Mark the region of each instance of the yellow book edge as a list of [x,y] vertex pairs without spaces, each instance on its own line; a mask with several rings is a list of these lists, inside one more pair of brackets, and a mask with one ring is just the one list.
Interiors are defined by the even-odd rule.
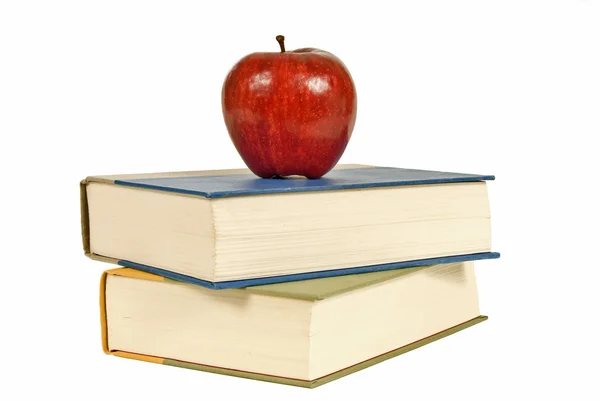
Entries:
[[107,275],[115,275],[154,281],[164,281],[164,277],[128,268],[118,268],[105,271],[102,275],[100,286],[100,310],[102,345],[103,351],[107,354],[125,358],[154,363],[237,377],[309,388],[314,388],[343,377],[428,344],[458,332],[488,319],[488,317],[482,315],[440,332],[407,345],[369,359],[341,370],[313,380],[303,380],[225,368],[182,361],[148,355],[138,354],[120,350],[111,350],[108,346],[108,339],[105,296],[106,280]]

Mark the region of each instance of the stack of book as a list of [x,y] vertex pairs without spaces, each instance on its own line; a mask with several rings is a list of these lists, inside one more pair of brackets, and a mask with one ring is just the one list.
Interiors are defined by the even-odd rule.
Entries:
[[103,349],[108,354],[186,368],[307,387],[315,387],[416,348],[485,320],[479,309],[473,261],[500,257],[491,250],[490,214],[486,183],[492,176],[342,164],[321,179],[259,179],[246,170],[230,170],[87,177],[81,184],[82,235],[85,254],[94,259],[117,264],[122,267],[105,271],[101,279],[101,319]]

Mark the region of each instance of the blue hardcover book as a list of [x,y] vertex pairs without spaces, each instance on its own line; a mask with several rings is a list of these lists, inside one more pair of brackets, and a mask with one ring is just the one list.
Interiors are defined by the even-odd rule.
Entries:
[[90,257],[215,289],[232,288],[436,264],[496,258],[500,255],[491,251],[490,213],[486,182],[494,176],[357,165],[340,165],[321,179],[309,180],[302,178],[260,179],[245,169],[87,177],[81,184],[82,235],[85,253]]

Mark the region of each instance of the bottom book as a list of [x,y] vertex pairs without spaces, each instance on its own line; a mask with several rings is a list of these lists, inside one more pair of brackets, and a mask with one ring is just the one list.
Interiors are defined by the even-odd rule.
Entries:
[[473,263],[464,262],[267,285],[227,290],[212,290],[127,268],[109,270],[102,275],[100,296],[103,349],[106,353],[128,358],[203,371],[278,383],[313,388],[427,344],[488,319],[480,315]]

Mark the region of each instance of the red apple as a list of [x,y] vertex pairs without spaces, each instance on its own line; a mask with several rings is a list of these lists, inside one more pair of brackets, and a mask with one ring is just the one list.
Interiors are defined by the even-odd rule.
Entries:
[[342,155],[349,141],[355,124],[357,104],[355,87],[350,74],[342,61],[329,52],[312,48],[306,48],[285,52],[284,36],[276,36],[282,52],[264,52],[247,55],[238,62],[227,75],[222,90],[222,107],[224,118],[231,140],[248,168],[259,177],[269,178],[299,175],[312,179],[321,177],[334,167]]

